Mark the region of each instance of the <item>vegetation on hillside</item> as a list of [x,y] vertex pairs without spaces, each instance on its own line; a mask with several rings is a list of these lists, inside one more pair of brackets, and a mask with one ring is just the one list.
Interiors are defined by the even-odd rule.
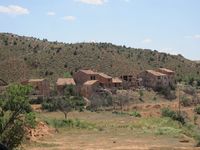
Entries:
[[176,76],[179,81],[184,80],[188,81],[199,79],[200,64],[186,59],[180,55],[171,55],[164,53],[160,53],[155,50],[140,49],[127,47],[123,46],[117,46],[110,43],[82,43],[70,44],[55,42],[49,42],[45,39],[41,40],[35,38],[13,35],[15,34],[1,33],[0,36],[0,75],[4,80],[8,82],[12,82],[22,80],[29,78],[47,78],[54,82],[58,77],[66,76],[66,72],[68,72],[72,75],[76,70],[83,68],[89,68],[104,72],[110,75],[114,76],[118,76],[124,74],[136,74],[143,70],[148,69],[152,69],[160,67],[165,67],[176,71]]

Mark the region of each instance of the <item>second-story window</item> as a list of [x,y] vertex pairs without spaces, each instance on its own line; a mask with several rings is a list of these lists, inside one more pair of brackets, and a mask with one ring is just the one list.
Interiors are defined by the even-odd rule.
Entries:
[[90,76],[91,80],[96,80],[95,76],[91,76],[91,78]]

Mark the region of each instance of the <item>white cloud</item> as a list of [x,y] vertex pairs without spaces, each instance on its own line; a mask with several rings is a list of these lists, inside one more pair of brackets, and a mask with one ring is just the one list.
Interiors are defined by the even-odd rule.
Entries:
[[200,39],[200,35],[198,34],[196,35],[194,35],[195,40],[196,39]]
[[200,39],[200,34],[195,34],[197,35],[191,35],[193,36],[190,35],[184,36],[184,38],[189,39]]
[[74,16],[66,16],[62,18],[63,20],[70,21],[75,21],[76,19],[76,17]]
[[148,38],[145,39],[141,42],[147,44],[152,43],[152,39]]
[[0,5],[0,13],[8,14],[17,15],[26,15],[30,13],[28,9],[26,8],[20,7],[22,6],[14,5],[4,6]]
[[76,1],[88,4],[95,5],[101,5],[105,3],[106,2],[108,1],[106,0],[74,0]]
[[48,14],[46,15],[51,16],[55,16],[57,14],[55,12],[51,11],[46,13]]

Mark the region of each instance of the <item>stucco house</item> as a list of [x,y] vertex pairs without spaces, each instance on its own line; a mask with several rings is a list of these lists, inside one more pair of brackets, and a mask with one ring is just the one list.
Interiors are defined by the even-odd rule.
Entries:
[[80,94],[84,97],[88,98],[89,99],[92,95],[94,93],[99,89],[99,81],[97,80],[88,80],[90,81],[86,81],[81,88],[81,90]]
[[79,70],[79,71],[75,73],[73,77],[76,84],[78,85],[82,85],[87,81],[92,80],[96,80],[97,78],[97,73],[91,70]]
[[48,97],[50,94],[50,86],[49,82],[45,79],[31,79],[29,80],[23,81],[22,84],[27,85],[31,85],[33,87],[34,91],[33,90],[33,95],[42,96]]
[[168,76],[169,82],[170,85],[173,86],[175,85],[175,72],[169,69],[165,68],[160,68],[156,70],[159,72],[165,74]]
[[148,70],[141,72],[139,75],[139,76],[142,80],[142,82],[143,86],[155,89],[161,88],[168,87],[170,82],[169,83],[169,79],[167,75],[153,70]]
[[122,83],[123,83],[121,79],[117,77],[113,78],[112,79],[112,84],[113,88],[120,89],[118,88],[122,88]]
[[98,80],[100,85],[101,86],[105,88],[111,88],[112,86],[112,77],[107,75],[104,73],[94,71],[90,70],[80,70],[74,74],[74,80],[77,85],[77,86],[81,86],[82,85],[87,81],[94,80]]
[[75,86],[76,84],[73,78],[58,78],[56,83],[56,87],[58,94],[63,95],[64,93],[64,88],[69,85],[71,85]]

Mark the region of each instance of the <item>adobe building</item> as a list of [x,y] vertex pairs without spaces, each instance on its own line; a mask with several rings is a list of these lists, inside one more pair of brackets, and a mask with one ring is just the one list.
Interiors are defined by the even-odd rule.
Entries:
[[49,97],[50,95],[50,86],[49,82],[45,79],[29,79],[31,80],[23,81],[22,84],[27,85],[31,85],[33,87],[34,91],[33,90],[33,95],[42,96]]
[[139,74],[139,76],[142,80],[142,82],[143,86],[155,89],[159,88],[163,87],[161,88],[167,87],[171,84],[169,84],[169,79],[167,75],[153,70],[146,70]]
[[97,89],[98,91],[100,84],[99,86],[99,81],[97,80],[88,80],[90,81],[86,81],[81,88],[81,92],[80,92],[82,96],[88,98],[89,99],[96,91],[97,93]]
[[112,83],[113,85],[112,86],[117,89],[123,88],[122,87],[122,83],[123,83],[121,79],[117,77],[113,78],[112,79]]
[[77,85],[77,86],[81,86],[82,85],[87,81],[94,80],[98,80],[100,85],[101,86],[105,88],[111,88],[112,86],[112,77],[107,75],[103,73],[95,72],[91,70],[80,70],[74,74],[74,80]]
[[112,77],[107,75],[103,73],[97,73],[97,79],[99,82],[101,87],[106,88],[111,88],[112,86]]
[[75,86],[76,85],[74,79],[72,78],[58,78],[56,83],[56,87],[58,94],[63,95],[64,94],[64,90],[66,86],[71,85]]
[[134,76],[130,74],[131,75],[123,75],[119,77],[122,79],[123,83],[123,88],[126,89],[135,88],[139,86],[140,84],[138,79]]
[[175,85],[175,72],[169,69],[165,68],[160,68],[156,70],[159,72],[167,75],[169,80],[170,85],[173,86]]
[[97,78],[97,73],[91,70],[79,70],[79,71],[75,73],[73,77],[76,84],[78,85],[82,85],[87,81],[92,80],[96,80]]

